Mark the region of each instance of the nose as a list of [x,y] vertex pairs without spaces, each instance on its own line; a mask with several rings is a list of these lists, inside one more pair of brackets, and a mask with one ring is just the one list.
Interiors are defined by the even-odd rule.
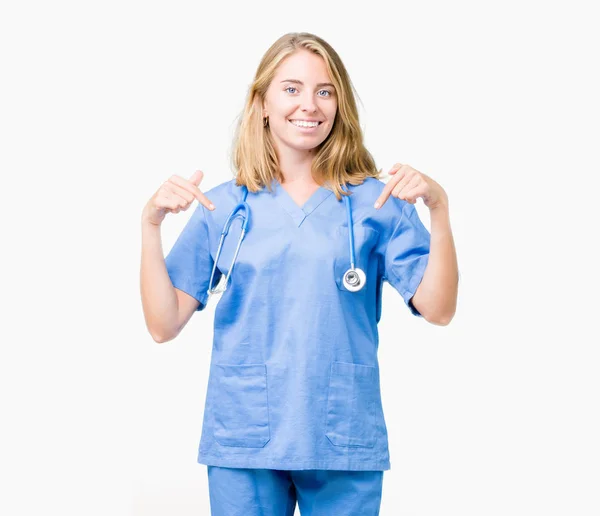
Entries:
[[301,107],[302,111],[310,113],[314,113],[317,109],[316,104],[314,98],[308,89],[304,94],[301,99]]

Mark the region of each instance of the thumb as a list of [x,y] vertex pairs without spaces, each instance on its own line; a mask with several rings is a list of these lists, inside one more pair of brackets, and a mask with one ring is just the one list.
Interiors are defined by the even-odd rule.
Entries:
[[189,181],[197,186],[199,185],[202,180],[204,175],[202,171],[198,169],[195,173],[190,176]]

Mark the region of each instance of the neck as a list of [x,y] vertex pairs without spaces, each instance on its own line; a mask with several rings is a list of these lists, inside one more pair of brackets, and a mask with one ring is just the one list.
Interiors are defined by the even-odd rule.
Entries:
[[315,149],[311,149],[307,151],[293,151],[289,148],[288,152],[278,153],[279,166],[283,179],[283,183],[310,184],[319,184],[319,179],[312,176],[312,164],[315,154]]

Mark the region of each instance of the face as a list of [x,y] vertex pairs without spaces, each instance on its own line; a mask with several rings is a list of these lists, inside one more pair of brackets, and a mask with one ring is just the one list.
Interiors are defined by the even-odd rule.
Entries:
[[[286,58],[279,66],[266,94],[266,98],[263,104],[263,118],[268,115],[268,123],[279,152],[305,152],[315,148],[325,140],[332,129],[337,109],[337,96],[323,59],[307,50],[300,50]],[[317,127],[307,127],[305,123],[303,128],[291,122],[300,120],[319,121]]]

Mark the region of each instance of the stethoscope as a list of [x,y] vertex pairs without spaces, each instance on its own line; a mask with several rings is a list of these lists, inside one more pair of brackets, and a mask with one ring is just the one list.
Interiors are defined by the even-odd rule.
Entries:
[[[243,239],[247,231],[247,227],[250,220],[250,209],[246,200],[248,192],[246,185],[242,185],[243,191],[243,200],[233,208],[226,221],[222,230],[209,284],[208,295],[225,292]],[[245,216],[241,216],[242,220],[242,227],[240,235],[231,265],[227,274],[223,287],[219,288],[218,284],[213,290],[212,285],[218,261],[222,248],[225,237],[228,233],[232,222],[240,210],[245,210]],[[350,268],[343,274],[343,283],[346,289],[352,292],[360,291],[366,285],[366,275],[363,270],[355,267],[354,238],[352,216],[349,195],[345,195],[344,199],[346,206],[349,236]]]

